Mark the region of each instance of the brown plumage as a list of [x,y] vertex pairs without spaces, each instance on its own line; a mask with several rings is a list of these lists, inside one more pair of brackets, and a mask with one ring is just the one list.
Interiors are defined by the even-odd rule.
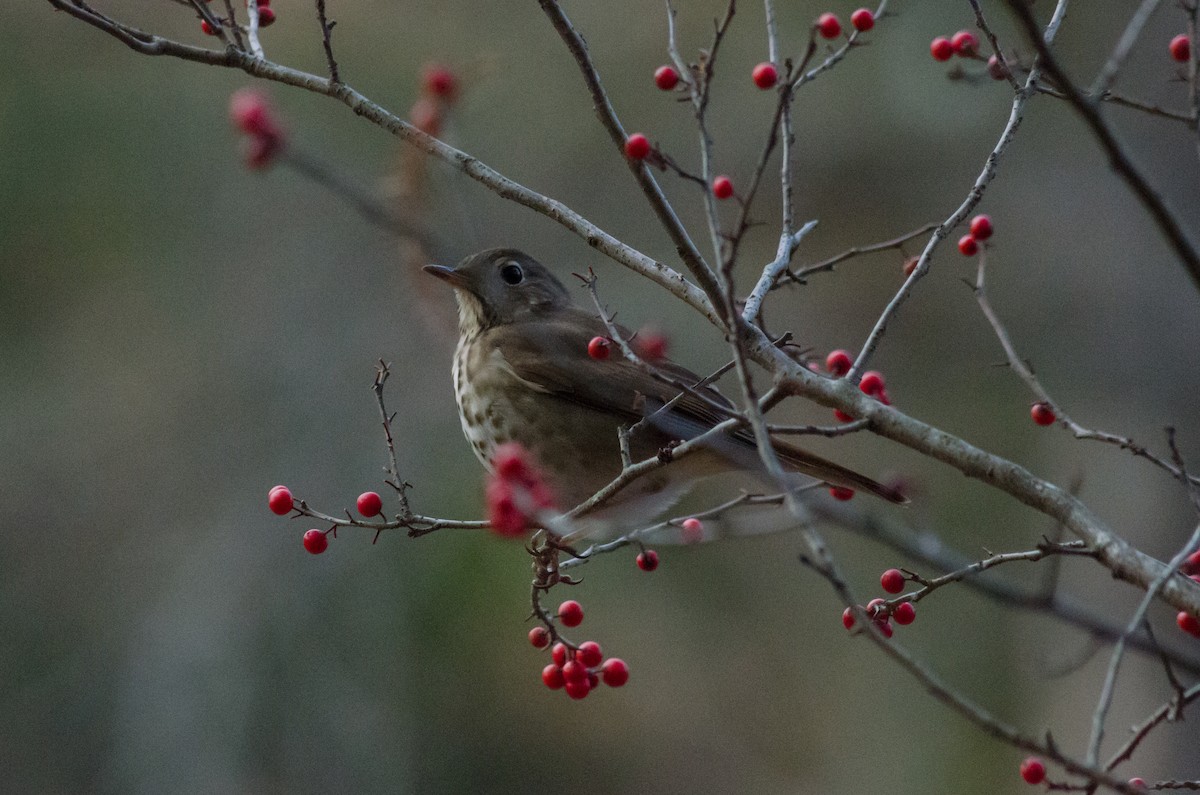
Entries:
[[[486,467],[496,446],[509,440],[521,443],[537,458],[565,510],[581,502],[614,479],[622,471],[617,429],[635,423],[678,396],[678,389],[655,378],[616,352],[606,360],[595,360],[586,353],[590,339],[609,333],[599,318],[573,305],[564,286],[539,262],[515,249],[491,249],[466,258],[456,269],[428,265],[425,270],[453,285],[458,300],[461,334],[454,364],[455,386],[464,432]],[[743,429],[635,481],[614,499],[651,514],[665,508],[700,477],[732,469],[763,473],[752,435]],[[672,441],[697,436],[725,418],[702,398],[686,393],[667,411],[659,413],[630,439],[634,461],[649,458]],[[789,469],[828,483],[870,492],[895,503],[908,501],[893,489],[796,446],[773,442],[778,455]],[[701,377],[666,359],[654,365],[683,383],[697,384]],[[703,387],[697,390],[718,405],[733,406],[716,389]]]

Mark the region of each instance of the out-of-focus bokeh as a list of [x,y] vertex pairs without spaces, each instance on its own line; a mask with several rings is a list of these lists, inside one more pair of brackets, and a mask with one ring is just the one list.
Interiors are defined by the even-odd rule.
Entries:
[[[319,558],[302,550],[303,522],[270,515],[265,494],[277,482],[334,514],[381,484],[385,451],[370,387],[375,360],[389,360],[401,466],[419,511],[458,518],[480,515],[481,471],[460,435],[450,380],[452,298],[402,260],[400,245],[330,194],[285,169],[247,172],[225,114],[229,93],[254,81],[240,72],[137,54],[42,2],[6,7],[0,102],[0,486],[5,548],[0,563],[0,753],[9,791],[214,792],[1021,792],[1018,752],[990,739],[939,704],[864,640],[846,635],[832,591],[798,562],[799,539],[787,533],[663,551],[659,571],[645,575],[624,552],[592,562],[572,595],[588,610],[582,633],[631,665],[630,685],[575,703],[539,683],[544,657],[525,642],[530,566],[522,547],[479,532],[443,532],[413,541],[398,533],[343,532]],[[989,250],[990,298],[1047,387],[1081,422],[1165,449],[1163,426],[1174,424],[1192,468],[1200,470],[1200,295],[1083,126],[1060,100],[1036,97],[981,206],[998,228]],[[330,1],[336,55],[348,83],[402,115],[417,98],[420,65],[441,60],[467,77],[445,138],[669,264],[677,260],[595,117],[574,64],[535,3]],[[1011,91],[970,62],[961,81],[928,56],[929,39],[973,25],[965,2],[898,3],[845,61],[796,98],[797,216],[821,221],[797,255],[804,264],[944,218],[963,200],[1008,116]],[[1184,493],[1166,475],[1127,454],[1028,421],[1029,392],[1011,373],[964,280],[975,270],[949,243],[894,322],[876,358],[896,405],[1079,492],[1115,529],[1154,556],[1172,555],[1197,521]],[[952,684],[1007,721],[1081,756],[1108,654],[1066,624],[1001,607],[963,587],[939,592],[897,636]],[[430,164],[426,208],[442,262],[497,244],[520,246],[567,274],[594,266],[605,298],[629,326],[650,322],[670,333],[676,358],[701,371],[723,362],[722,340],[675,300],[636,279],[545,218],[505,202],[444,165]],[[852,436],[819,447],[878,476],[903,473],[921,486],[911,509],[863,505],[929,528],[966,555],[1031,548],[1052,526],[1006,497],[882,440]],[[568,3],[623,119],[694,168],[696,139],[688,106],[655,89],[650,75],[666,58],[666,14],[655,2]],[[855,259],[771,300],[771,325],[818,351],[858,346],[901,279],[899,253]],[[744,2],[721,54],[711,114],[717,169],[745,185],[768,126],[773,96],[752,88],[749,70],[767,56],[761,5]],[[268,86],[295,144],[381,196],[399,158],[397,141],[326,97]],[[1105,113],[1140,166],[1199,241],[1197,136],[1183,124],[1108,106]],[[1184,111],[1188,91],[1165,47],[1185,17],[1163,3],[1121,72],[1120,91]],[[1074,76],[1094,76],[1130,14],[1127,2],[1077,4],[1061,31],[1061,54]],[[270,59],[321,74],[325,65],[311,4],[275,0],[278,22],[262,35]],[[1106,750],[1171,693],[1157,660],[1131,655],[1120,680]],[[1195,719],[1155,735],[1121,774],[1200,778]],[[1125,622],[1139,594],[1086,560],[1065,561],[1061,585],[1096,611]],[[184,5],[113,0],[99,4],[110,15],[198,45],[212,45]],[[882,569],[909,563],[877,545],[830,528],[827,538],[859,594],[875,596]],[[778,197],[767,189],[743,260],[747,282],[773,253]],[[679,39],[687,55],[707,46],[720,3],[680,3]],[[779,3],[784,53],[800,54],[820,5]],[[696,189],[666,174],[660,178],[690,224],[699,220]],[[1164,644],[1199,654],[1161,605],[1151,612]],[[999,4],[985,3],[1004,42],[1027,53]],[[1045,567],[1009,566],[999,575],[1034,585]],[[825,410],[796,408],[792,416],[825,422]]]

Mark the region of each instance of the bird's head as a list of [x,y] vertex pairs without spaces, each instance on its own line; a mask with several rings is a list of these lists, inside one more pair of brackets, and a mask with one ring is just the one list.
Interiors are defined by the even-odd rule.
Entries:
[[455,268],[438,265],[426,265],[423,270],[454,286],[459,307],[461,330],[465,333],[476,333],[484,329],[520,321],[570,306],[571,300],[566,288],[545,267],[530,256],[516,249],[501,248],[487,250],[468,256]]

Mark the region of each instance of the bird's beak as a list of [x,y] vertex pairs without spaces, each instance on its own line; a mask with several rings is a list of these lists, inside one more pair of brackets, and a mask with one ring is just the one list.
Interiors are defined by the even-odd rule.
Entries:
[[424,271],[446,282],[456,288],[466,288],[468,281],[463,273],[453,268],[447,266],[432,264],[428,264],[423,267]]

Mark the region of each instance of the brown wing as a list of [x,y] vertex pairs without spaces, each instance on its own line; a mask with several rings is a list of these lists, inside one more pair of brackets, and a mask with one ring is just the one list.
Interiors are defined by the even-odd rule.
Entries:
[[[678,389],[653,377],[619,354],[602,361],[586,356],[587,343],[595,336],[607,336],[607,329],[598,318],[574,306],[534,320],[495,327],[485,332],[487,344],[498,349],[519,377],[566,400],[613,414],[632,424],[680,394]],[[836,485],[865,490],[891,502],[902,503],[909,501],[902,494],[854,471],[795,446],[773,440],[773,446],[788,468]],[[668,411],[656,416],[655,425],[670,437],[684,439],[699,435],[726,417],[698,396],[686,393]],[[720,451],[742,469],[761,469],[752,434],[745,428],[729,435],[730,445]],[[702,379],[696,373],[667,360],[659,360],[654,366],[681,382],[694,385]],[[713,402],[733,408],[732,404],[712,386],[696,390]]]

